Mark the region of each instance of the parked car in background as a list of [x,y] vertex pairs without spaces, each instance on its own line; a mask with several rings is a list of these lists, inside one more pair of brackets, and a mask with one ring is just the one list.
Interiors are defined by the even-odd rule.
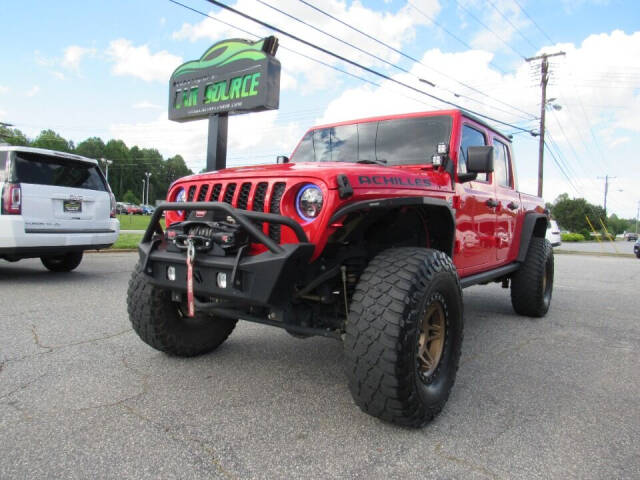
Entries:
[[121,202],[117,202],[119,203],[116,203],[116,213],[119,214],[127,214],[127,205]]
[[631,232],[625,232],[624,235],[624,239],[628,241],[637,241],[639,237],[638,234],[639,233]]
[[72,154],[37,148],[6,146],[0,146],[0,190],[2,194],[0,209],[0,258],[11,262],[26,258],[40,258],[46,268],[55,272],[67,272],[76,268],[81,262],[84,250],[109,248],[118,237],[120,227],[116,215],[116,202],[108,184],[95,160]]
[[131,215],[134,214],[140,215],[142,214],[142,210],[140,206],[132,204],[126,203],[125,202],[126,212],[126,213]]
[[634,246],[634,253],[638,259],[639,258],[640,258],[640,239],[637,239]]
[[546,239],[551,243],[552,247],[556,247],[561,245],[561,235],[560,230],[556,221],[552,220],[547,224]]
[[142,209],[142,214],[147,215],[151,215],[154,213],[155,209],[153,206],[149,205],[140,205],[141,211]]

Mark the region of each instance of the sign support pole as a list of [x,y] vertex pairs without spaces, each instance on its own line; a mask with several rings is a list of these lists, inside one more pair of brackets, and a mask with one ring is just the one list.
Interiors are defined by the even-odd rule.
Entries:
[[226,168],[227,138],[228,130],[228,113],[213,114],[209,117],[208,130],[208,144],[207,149],[206,172],[217,170],[221,170]]

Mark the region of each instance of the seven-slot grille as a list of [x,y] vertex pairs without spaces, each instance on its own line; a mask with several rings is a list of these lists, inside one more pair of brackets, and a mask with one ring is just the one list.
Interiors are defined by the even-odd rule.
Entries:
[[[223,183],[203,183],[190,185],[187,189],[187,201],[221,201],[240,209],[279,214],[281,210],[280,205],[286,186],[285,182],[270,183],[266,182],[245,182],[239,183],[231,182]],[[268,234],[274,241],[281,242],[281,224],[268,224]],[[262,221],[258,224],[262,228]]]

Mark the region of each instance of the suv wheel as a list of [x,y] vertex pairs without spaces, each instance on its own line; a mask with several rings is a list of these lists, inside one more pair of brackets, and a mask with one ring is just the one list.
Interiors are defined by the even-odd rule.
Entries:
[[70,252],[62,255],[52,256],[46,256],[40,257],[42,264],[49,270],[53,272],[69,272],[78,267],[82,260],[83,256],[83,251],[78,252]]
[[463,316],[462,295],[457,272],[450,258],[442,252],[427,249],[406,247],[386,250],[375,257],[364,271],[354,293],[346,326],[345,350],[346,370],[350,390],[356,403],[364,412],[388,421],[411,427],[420,427],[430,421],[440,412],[447,400],[457,372],[463,336]]
[[511,300],[514,309],[518,314],[533,317],[543,317],[549,309],[552,295],[554,275],[554,267],[553,250],[548,240],[540,237],[532,237],[525,260],[521,267],[513,274],[511,285]]
[[175,356],[189,357],[207,353],[214,350],[228,338],[237,323],[236,319],[219,318],[198,311],[194,317],[190,318],[184,314],[179,304],[171,300],[169,291],[157,288],[150,283],[147,276],[136,266],[129,282],[127,298],[127,308],[133,328],[142,340],[153,348]]

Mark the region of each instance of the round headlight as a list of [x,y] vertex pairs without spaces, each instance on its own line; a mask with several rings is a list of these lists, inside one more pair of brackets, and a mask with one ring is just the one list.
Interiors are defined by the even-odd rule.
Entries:
[[[186,192],[185,190],[182,186],[177,192],[174,198],[175,198],[174,202],[184,202],[186,199]],[[183,211],[176,211],[177,214],[181,216],[183,213]]]
[[320,213],[323,205],[323,195],[321,189],[317,186],[313,184],[305,184],[299,191],[296,198],[296,209],[301,218],[310,221],[317,217]]

